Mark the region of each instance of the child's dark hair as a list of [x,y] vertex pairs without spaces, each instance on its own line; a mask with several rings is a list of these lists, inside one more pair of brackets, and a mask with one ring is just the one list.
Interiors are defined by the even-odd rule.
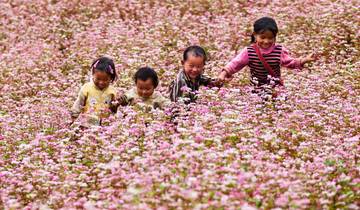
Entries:
[[191,54],[192,55],[196,57],[202,57],[204,61],[204,65],[207,59],[207,56],[205,51],[202,47],[194,45],[195,46],[191,46],[187,48],[186,48],[183,54],[183,61],[186,61],[188,59],[190,52]]
[[94,74],[95,70],[101,71],[105,72],[111,76],[111,80],[112,82],[116,80],[117,79],[117,75],[115,67],[113,60],[107,57],[100,57],[93,62],[91,66],[92,74]]
[[[278,32],[278,28],[276,22],[273,18],[267,17],[263,17],[257,20],[256,20],[253,26],[253,32],[257,34],[262,33],[268,30],[272,32],[275,38]],[[253,35],[251,35],[251,43],[255,43],[255,36]]]
[[158,86],[159,82],[157,74],[152,68],[148,67],[143,67],[139,69],[138,69],[134,76],[134,78],[135,84],[136,84],[138,80],[146,81],[147,79],[151,79],[153,83],[154,88],[156,88]]

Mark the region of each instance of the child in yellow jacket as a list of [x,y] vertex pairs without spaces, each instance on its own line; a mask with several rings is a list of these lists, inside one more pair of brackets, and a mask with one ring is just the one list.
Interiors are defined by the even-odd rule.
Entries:
[[158,77],[156,72],[151,68],[147,67],[143,67],[138,70],[135,74],[134,79],[135,83],[135,87],[131,89],[122,96],[119,101],[123,105],[127,105],[144,104],[156,108],[164,109],[164,107],[170,104],[170,100],[169,100],[162,96],[160,92],[156,91],[155,90],[159,83]]
[[112,102],[115,100],[116,94],[114,87],[110,84],[115,81],[117,77],[114,62],[110,59],[106,57],[101,57],[93,62],[91,66],[92,76],[92,81],[89,82],[83,85],[80,90],[77,98],[71,109],[72,124],[78,117],[82,112],[86,117],[88,123],[94,125],[101,125],[101,119],[108,117],[111,113],[116,111],[116,105],[112,105]]

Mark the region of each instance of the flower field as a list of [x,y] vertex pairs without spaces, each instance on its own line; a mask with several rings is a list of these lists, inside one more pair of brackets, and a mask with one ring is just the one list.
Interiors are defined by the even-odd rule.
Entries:
[[[360,209],[360,203],[360,21],[360,0],[306,0],[300,1],[281,0],[268,1],[222,0],[176,1],[136,0],[112,1],[108,0],[20,1],[1,0],[0,6],[0,209],[226,209]],[[248,67],[242,70],[222,88],[200,88],[197,104],[182,105],[176,123],[171,122],[169,110],[148,110],[142,106],[122,107],[105,122],[105,126],[82,130],[68,126],[70,109],[82,84],[89,80],[89,69],[93,60],[103,55],[113,58],[119,78],[114,84],[120,94],[134,86],[132,76],[139,67],[151,65],[158,73],[161,82],[158,90],[167,96],[167,87],[181,68],[182,51],[187,47],[196,44],[205,48],[210,58],[204,69],[207,75],[216,78],[220,71],[241,49],[249,44],[253,21],[264,16],[274,17],[280,29],[276,41],[289,49],[294,57],[301,57],[313,52],[319,55],[319,59],[300,71],[283,68],[282,72],[286,87],[284,97],[274,102],[265,102],[251,92]]]

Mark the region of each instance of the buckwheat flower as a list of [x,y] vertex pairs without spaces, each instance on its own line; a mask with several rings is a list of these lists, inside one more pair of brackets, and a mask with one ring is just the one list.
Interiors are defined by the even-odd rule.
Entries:
[[289,200],[288,196],[284,195],[282,195],[275,200],[275,205],[279,206],[280,207],[285,207],[287,204],[288,206]]
[[190,190],[186,190],[182,192],[184,197],[187,199],[192,200],[196,200],[198,197],[198,193],[196,191]]
[[258,209],[254,207],[247,204],[243,204],[241,207],[241,210],[255,210]]
[[83,208],[86,210],[95,210],[99,208],[96,208],[96,203],[93,201],[87,201],[83,204]]

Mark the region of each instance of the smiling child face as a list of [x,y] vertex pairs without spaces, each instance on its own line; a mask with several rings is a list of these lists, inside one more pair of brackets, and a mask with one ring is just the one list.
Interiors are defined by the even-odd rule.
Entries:
[[107,73],[103,71],[97,70],[95,70],[93,74],[93,80],[95,85],[101,90],[105,89],[110,85],[111,81],[111,76]]
[[273,33],[269,30],[267,30],[263,32],[257,34],[257,33],[254,34],[256,42],[260,48],[266,49],[272,46],[275,42],[275,37]]
[[204,58],[201,56],[195,56],[190,54],[186,61],[183,61],[184,70],[186,74],[191,80],[195,80],[199,75],[203,73],[204,67]]

